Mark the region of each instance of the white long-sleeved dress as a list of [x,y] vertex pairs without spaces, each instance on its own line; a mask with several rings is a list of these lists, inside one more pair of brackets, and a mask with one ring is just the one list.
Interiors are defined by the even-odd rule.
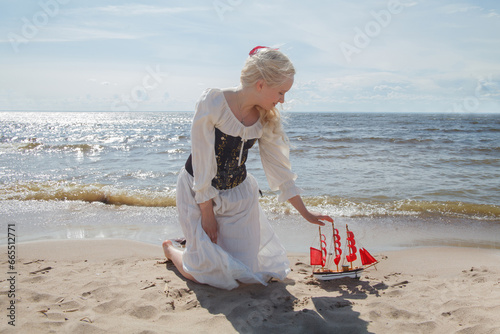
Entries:
[[[183,255],[183,268],[199,282],[225,289],[232,289],[238,286],[238,282],[267,284],[270,278],[284,279],[290,270],[286,252],[258,203],[259,188],[255,178],[246,172],[245,163],[248,150],[257,140],[263,167],[271,190],[280,190],[279,200],[284,201],[300,193],[300,189],[295,186],[296,175],[292,172],[289,160],[289,147],[280,136],[264,128],[260,121],[249,127],[244,126],[234,115],[230,109],[222,91],[218,89],[208,89],[202,95],[197,104],[191,131],[192,149],[188,162],[179,175],[177,186],[177,205],[179,221],[186,239],[186,248]],[[218,226],[218,235],[217,244],[213,244],[202,228],[199,204],[213,198],[214,211]]]

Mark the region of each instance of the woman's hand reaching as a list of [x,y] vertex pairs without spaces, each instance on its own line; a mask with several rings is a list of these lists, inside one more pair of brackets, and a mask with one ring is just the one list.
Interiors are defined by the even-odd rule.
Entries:
[[333,223],[333,219],[327,215],[325,215],[318,213],[314,212],[310,212],[305,206],[299,194],[297,196],[290,198],[289,201],[306,220],[311,223],[318,225],[323,226],[326,224],[322,221],[324,220]]
[[308,211],[305,216],[303,215],[304,218],[311,223],[314,224],[322,226],[323,226],[326,224],[322,221],[327,221],[331,223],[333,223],[333,219],[330,217],[326,215],[323,215],[319,213],[315,212],[310,212]]

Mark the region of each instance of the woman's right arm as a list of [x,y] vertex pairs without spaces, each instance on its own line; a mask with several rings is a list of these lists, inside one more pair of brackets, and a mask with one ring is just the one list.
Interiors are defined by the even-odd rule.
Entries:
[[217,121],[216,111],[219,109],[213,104],[218,105],[214,101],[214,96],[209,92],[211,91],[206,89],[196,107],[196,111],[191,130],[192,152],[194,179],[193,189],[195,192],[195,199],[200,208],[202,227],[213,243],[217,242],[217,224],[213,210],[213,198],[218,195],[218,191],[212,186],[211,181],[215,177],[217,170],[214,145],[215,141],[215,125]]
[[211,183],[216,174],[217,170],[214,145],[215,141],[215,127],[217,115],[214,115],[213,99],[208,90],[205,91],[197,105],[191,129],[191,140],[192,162],[194,177],[193,189],[195,192],[195,199],[198,204],[203,203],[217,196],[218,192]]

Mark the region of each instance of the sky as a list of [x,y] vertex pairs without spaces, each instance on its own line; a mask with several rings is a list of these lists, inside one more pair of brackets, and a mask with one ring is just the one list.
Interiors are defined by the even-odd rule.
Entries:
[[0,0],[0,110],[83,111],[193,111],[197,100],[205,88],[213,87],[223,88],[237,86],[241,69],[250,50],[257,45],[276,47],[289,56],[296,69],[294,87],[286,94],[285,111],[393,112],[440,112],[481,113],[500,112],[500,2],[492,0],[476,1],[396,0],[322,1],[270,0],[260,1],[240,0],[176,1],[42,0],[32,1]]

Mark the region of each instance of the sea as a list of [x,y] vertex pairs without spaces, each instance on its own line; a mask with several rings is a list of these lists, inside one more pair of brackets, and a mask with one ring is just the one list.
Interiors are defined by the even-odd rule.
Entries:
[[[310,210],[329,214],[335,221],[335,228],[353,230],[359,244],[373,252],[423,246],[456,246],[500,249],[500,114],[397,113],[283,112],[284,126],[291,145],[290,158],[304,201]],[[8,228],[15,232],[16,242],[69,239],[125,239],[160,245],[163,240],[183,236],[177,221],[176,202],[176,179],[190,152],[190,129],[193,112],[41,112],[0,112],[0,220],[3,231],[0,235],[0,244],[8,244]],[[260,202],[273,227],[289,252],[306,252],[318,239],[318,227],[305,221],[290,204],[277,202],[277,193],[270,191],[261,163],[257,144],[250,150],[247,165],[248,172],[255,176],[262,191]]]

